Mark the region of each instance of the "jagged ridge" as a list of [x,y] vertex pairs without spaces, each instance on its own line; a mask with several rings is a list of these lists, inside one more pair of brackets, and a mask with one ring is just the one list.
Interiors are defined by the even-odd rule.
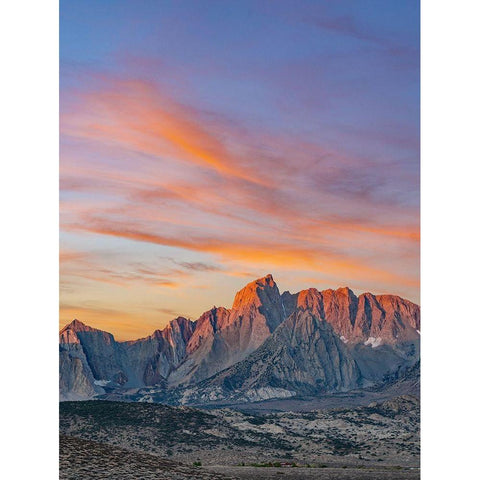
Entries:
[[[148,337],[133,341],[117,342],[110,333],[95,329],[75,320],[60,331],[60,389],[62,398],[87,398],[113,388],[156,386],[163,389],[198,385],[202,382],[203,393],[221,390],[222,394],[238,390],[237,394],[246,398],[246,391],[274,388],[279,396],[288,392],[307,391],[316,392],[345,390],[369,381],[377,381],[403,365],[409,366],[418,359],[420,311],[418,306],[397,296],[365,293],[357,297],[348,287],[320,291],[312,288],[293,294],[280,292],[271,274],[250,283],[236,294],[232,308],[215,307],[204,313],[195,323],[180,316]],[[224,370],[221,383],[217,374]],[[212,377],[208,387],[203,382]],[[194,396],[198,397],[200,390],[196,388]],[[241,369],[246,372],[241,380]]]

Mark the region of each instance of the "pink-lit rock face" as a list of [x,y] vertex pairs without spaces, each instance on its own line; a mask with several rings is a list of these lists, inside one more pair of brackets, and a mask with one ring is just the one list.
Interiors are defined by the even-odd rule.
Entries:
[[231,309],[219,308],[214,308],[202,315],[196,322],[197,326],[187,347],[188,357],[184,363],[169,379],[170,384],[179,384],[192,383],[206,378],[238,362],[257,349],[286,317],[282,304],[280,293],[271,274],[250,283],[237,293]]
[[271,275],[267,276],[250,283],[236,294],[226,329],[229,345],[241,352],[250,352],[258,348],[286,317],[283,307],[279,290]]
[[392,344],[419,339],[420,325],[420,308],[411,302],[394,295],[382,295],[376,296],[370,293],[363,293],[357,297],[351,290],[346,287],[333,290],[318,291],[312,288],[291,296],[287,291],[282,297],[288,297],[288,301],[290,310],[297,308],[310,311],[331,324],[336,334],[341,337],[344,342],[353,344],[366,342],[370,339],[376,339],[375,346],[382,344]]

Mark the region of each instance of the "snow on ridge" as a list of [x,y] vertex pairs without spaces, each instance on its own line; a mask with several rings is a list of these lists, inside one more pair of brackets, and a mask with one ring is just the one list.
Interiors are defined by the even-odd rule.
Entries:
[[369,337],[364,343],[364,345],[371,345],[372,348],[375,348],[381,345],[382,341],[381,337]]
[[341,337],[340,335],[340,340],[341,338],[342,342],[346,344],[347,342],[348,344],[348,339],[347,339],[342,335]]
[[110,380],[94,380],[94,384],[100,386],[104,387],[105,386],[109,383],[110,383]]

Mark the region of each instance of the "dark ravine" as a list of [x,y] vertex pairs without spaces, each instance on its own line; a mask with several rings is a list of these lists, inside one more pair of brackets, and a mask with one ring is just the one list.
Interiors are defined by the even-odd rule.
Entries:
[[175,318],[162,330],[156,330],[150,337],[118,343],[111,334],[88,326],[76,319],[60,331],[60,400],[79,400],[100,397],[167,402],[177,404],[205,404],[222,401],[242,403],[303,395],[323,395],[382,385],[395,377],[397,381],[419,361],[420,327],[420,310],[418,306],[397,296],[365,293],[357,296],[348,288],[320,291],[312,288],[293,294],[281,293],[270,274],[249,284],[237,293],[232,308],[214,307],[194,322],[182,317]]

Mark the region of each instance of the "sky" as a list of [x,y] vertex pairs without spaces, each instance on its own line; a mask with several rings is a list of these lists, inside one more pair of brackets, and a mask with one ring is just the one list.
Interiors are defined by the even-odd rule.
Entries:
[[92,326],[110,331],[119,341],[147,336],[178,315],[194,320],[214,305],[230,307],[235,293],[247,283],[271,272],[281,291],[348,286],[355,292],[392,293],[419,303],[420,179],[420,112],[419,1],[317,1],[82,1],[60,0],[60,326],[76,318]]

